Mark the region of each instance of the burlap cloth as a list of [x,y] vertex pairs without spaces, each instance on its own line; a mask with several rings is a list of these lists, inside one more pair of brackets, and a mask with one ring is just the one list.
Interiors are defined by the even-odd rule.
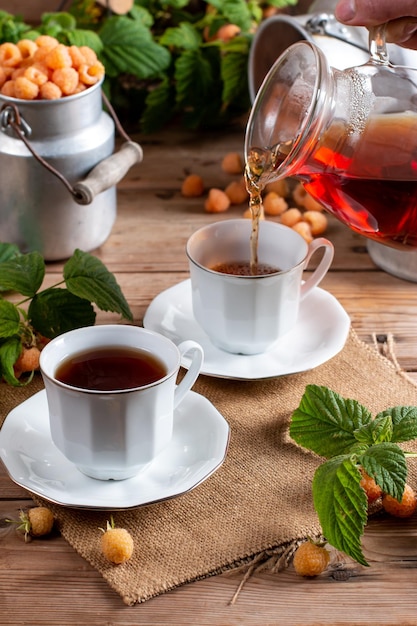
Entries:
[[[242,382],[201,377],[193,389],[206,396],[228,421],[231,428],[230,444],[226,460],[216,473],[192,491],[173,500],[134,510],[114,513],[115,521],[133,534],[136,549],[133,558],[124,565],[114,566],[105,561],[99,551],[100,531],[109,517],[109,512],[83,511],[53,505],[62,535],[108,582],[127,605],[141,602],[188,582],[228,570],[272,551],[283,554],[302,537],[320,535],[320,527],[312,505],[311,480],[319,458],[297,447],[288,439],[288,426],[292,412],[298,405],[307,384],[312,383],[327,386],[345,397],[355,398],[375,413],[391,406],[417,404],[417,388],[393,363],[371,346],[366,345],[351,331],[344,349],[334,358],[316,369],[295,375],[262,381]],[[39,378],[24,389],[14,389],[1,385],[0,414],[1,420],[17,404],[43,387]],[[416,487],[417,464],[411,461],[409,467],[409,482]]]

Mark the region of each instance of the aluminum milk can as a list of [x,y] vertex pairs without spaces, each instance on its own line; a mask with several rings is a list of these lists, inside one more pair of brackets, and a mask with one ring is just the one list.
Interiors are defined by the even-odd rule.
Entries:
[[109,237],[116,215],[116,185],[132,164],[141,160],[142,152],[138,144],[127,142],[117,154],[113,155],[115,140],[115,124],[111,116],[103,110],[100,82],[82,92],[57,100],[26,101],[0,95],[0,241],[16,243],[22,252],[39,250],[47,261],[69,258],[76,248],[88,251],[98,247]]

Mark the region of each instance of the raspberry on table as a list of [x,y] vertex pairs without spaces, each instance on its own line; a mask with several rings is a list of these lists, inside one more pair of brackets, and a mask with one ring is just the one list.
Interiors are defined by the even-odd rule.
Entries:
[[204,184],[203,180],[201,176],[197,174],[189,174],[182,182],[181,190],[181,194],[185,197],[198,197],[203,195],[204,191]]
[[318,575],[326,570],[330,560],[330,554],[323,544],[317,544],[310,540],[307,540],[298,547],[293,558],[293,562],[295,570],[300,576],[313,577]]
[[204,205],[207,212],[212,213],[217,213],[226,211],[230,206],[230,199],[223,190],[216,188],[210,188],[207,198]]
[[101,548],[104,556],[111,562],[115,564],[120,564],[129,560],[133,554],[134,544],[133,539],[129,532],[125,529],[115,527],[113,518],[111,516],[111,521],[107,523],[107,527],[101,538]]
[[225,155],[222,160],[221,165],[222,169],[225,173],[232,174],[242,174],[244,170],[244,167],[242,159],[239,153],[235,152],[230,152]]
[[20,525],[19,523],[18,529],[24,531],[25,537],[25,541],[28,541],[29,537],[39,537],[47,535],[51,533],[55,520],[52,511],[46,507],[39,506],[37,507],[33,507],[25,511],[20,511],[19,518]]
[[382,498],[382,505],[385,511],[391,515],[402,518],[410,517],[415,511],[417,507],[417,499],[414,490],[406,483],[401,501],[397,500],[388,494],[384,494]]

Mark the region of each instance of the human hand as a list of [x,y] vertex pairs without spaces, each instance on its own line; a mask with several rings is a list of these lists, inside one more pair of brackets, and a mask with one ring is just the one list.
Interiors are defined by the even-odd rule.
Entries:
[[417,2],[414,0],[339,0],[335,10],[335,16],[341,22],[353,26],[362,26],[371,27],[378,24],[387,23],[386,34],[387,41],[408,48],[417,49]]

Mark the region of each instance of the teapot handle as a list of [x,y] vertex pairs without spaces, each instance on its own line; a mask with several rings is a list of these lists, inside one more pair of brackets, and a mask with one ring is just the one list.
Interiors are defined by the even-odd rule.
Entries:
[[90,204],[99,193],[117,184],[125,175],[132,166],[142,161],[143,157],[143,151],[141,147],[138,143],[131,141],[127,141],[121,146],[119,151],[103,160],[94,167],[83,181],[78,182],[73,185],[74,200],[79,204],[84,205]]

